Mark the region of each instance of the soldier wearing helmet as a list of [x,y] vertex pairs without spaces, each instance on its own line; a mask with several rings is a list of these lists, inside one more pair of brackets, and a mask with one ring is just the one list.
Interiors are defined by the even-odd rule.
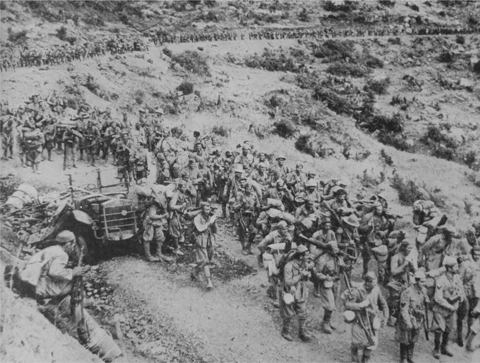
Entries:
[[421,270],[415,272],[413,284],[406,288],[400,295],[400,312],[396,326],[395,338],[400,344],[400,363],[413,362],[413,356],[415,344],[418,340],[425,318],[425,306],[430,302],[425,289],[426,279],[425,273]]
[[425,259],[425,267],[427,271],[438,269],[442,263],[442,259],[446,256],[450,256],[461,259],[468,258],[468,252],[470,248],[465,241],[458,239],[458,233],[454,226],[446,225],[441,228],[441,233],[430,238],[422,247],[421,252]]
[[[285,181],[282,179],[278,179],[275,184],[275,187],[268,189],[266,193],[264,194],[263,199],[265,200],[270,198],[271,199],[275,199],[279,200],[286,205],[290,205],[292,204],[294,200],[293,196],[289,190],[286,187]],[[289,210],[291,209],[286,209]]]
[[474,310],[479,300],[480,291],[476,291],[477,288],[474,283],[480,278],[480,246],[474,245],[471,250],[469,258],[462,260],[459,266],[459,275],[462,280],[466,297],[465,301],[460,306],[457,312],[457,342],[459,346],[463,346],[463,323],[466,317],[467,319],[467,323],[468,331],[470,331],[473,323]]
[[260,206],[260,201],[251,184],[246,183],[243,188],[243,191],[238,194],[232,208],[235,212],[237,216],[237,225],[239,238],[242,245],[242,253],[245,255],[254,254],[251,249],[256,233],[255,224]]
[[[347,289],[342,294],[342,299],[345,303],[346,309],[356,311],[358,318],[354,319],[351,324],[351,334],[352,338],[351,347],[352,362],[359,362],[359,350],[363,352],[362,363],[368,363],[370,359],[373,350],[377,349],[378,343],[379,330],[383,322],[389,315],[389,310],[386,301],[379,288],[377,282],[377,278],[374,272],[370,271],[365,275],[364,284],[358,287],[352,288],[351,292]],[[372,335],[371,338],[373,345],[369,341],[367,334],[359,322],[359,317],[365,322],[371,321],[372,330],[371,328]]]
[[435,289],[433,301],[433,320],[431,329],[435,334],[433,355],[436,359],[440,359],[440,354],[452,357],[453,355],[447,348],[448,345],[449,335],[454,324],[455,314],[461,304],[465,299],[465,293],[462,282],[458,273],[457,258],[450,256],[445,256],[443,260],[443,265],[445,268],[445,273],[436,278],[435,283]]

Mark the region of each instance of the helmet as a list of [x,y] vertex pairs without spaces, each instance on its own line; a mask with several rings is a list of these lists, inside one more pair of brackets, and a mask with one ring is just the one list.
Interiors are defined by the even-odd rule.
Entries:
[[307,246],[306,248],[304,245],[300,245],[297,247],[297,251],[295,252],[299,253],[299,254],[308,252]]
[[353,214],[349,215],[351,216],[346,217],[342,217],[342,221],[349,225],[350,226],[359,228],[360,224],[357,217]]
[[316,184],[315,180],[311,179],[309,180],[305,183],[306,188],[307,187],[315,187],[317,186],[317,182]]
[[278,160],[286,160],[286,157],[285,156],[281,154],[282,155],[280,155],[275,159]]
[[376,272],[370,271],[365,275],[365,281],[371,282],[372,281],[376,280],[377,278],[376,274],[374,273]]
[[356,316],[354,312],[350,310],[346,310],[343,315],[344,315],[344,319],[345,323],[352,323],[355,319]]
[[426,279],[426,275],[424,271],[422,270],[418,270],[415,274],[415,279],[422,280],[422,279]]
[[56,242],[61,244],[65,244],[75,240],[75,236],[74,233],[68,230],[64,230],[60,232],[59,232],[57,236],[56,237]]
[[287,222],[286,222],[282,220],[282,221],[279,222],[276,227],[277,227],[278,230],[287,230],[288,228]]
[[446,266],[454,266],[458,263],[457,262],[456,258],[449,256],[445,256],[443,261],[443,265]]

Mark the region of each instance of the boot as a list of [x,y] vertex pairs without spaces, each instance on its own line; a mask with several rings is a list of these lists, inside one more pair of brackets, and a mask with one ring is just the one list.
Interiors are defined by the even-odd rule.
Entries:
[[370,360],[371,353],[372,351],[368,349],[364,349],[363,353],[362,362],[363,363],[368,363]]
[[306,320],[304,319],[299,319],[299,336],[301,340],[305,342],[309,342],[311,340],[311,336],[308,335],[306,331],[305,326]]
[[461,347],[465,346],[464,345],[463,338],[463,321],[460,321],[458,318],[457,323],[457,344]]
[[210,269],[208,265],[207,265],[205,266],[204,267],[204,272],[207,282],[207,289],[209,290],[213,289],[213,286],[211,278]]
[[441,336],[441,332],[435,332],[434,345],[433,355],[435,359],[440,359],[440,346]]
[[472,352],[474,351],[474,349],[472,345],[472,343],[476,335],[476,333],[470,330],[467,335],[466,342],[466,347],[467,351]]
[[149,262],[155,262],[159,260],[155,258],[151,255],[150,248],[150,242],[144,241],[143,245],[145,254],[145,259]]
[[411,344],[407,346],[407,362],[410,363],[416,363],[413,361],[414,343],[409,343]]
[[400,344],[400,363],[407,363],[407,352],[408,346],[405,344]]
[[157,245],[157,250],[155,255],[153,255],[154,257],[159,259],[160,260],[167,262],[172,262],[173,260],[173,258],[168,256],[163,255],[161,251],[163,242],[158,242]]
[[453,357],[453,354],[447,349],[448,341],[449,332],[445,332],[443,333],[441,349],[441,354],[451,357]]
[[287,318],[284,318],[283,323],[283,327],[282,332],[281,334],[283,338],[289,341],[293,341],[293,338],[290,333],[291,320]]
[[351,347],[351,355],[352,363],[359,363],[358,348],[356,347]]
[[330,325],[330,321],[332,313],[333,312],[329,310],[325,310],[322,325],[322,329],[324,333],[328,334],[332,334],[332,330]]

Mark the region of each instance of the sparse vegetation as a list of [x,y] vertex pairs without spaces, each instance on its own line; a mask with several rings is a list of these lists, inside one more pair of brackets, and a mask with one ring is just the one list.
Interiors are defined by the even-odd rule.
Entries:
[[259,68],[271,71],[285,71],[297,73],[304,67],[305,63],[309,62],[309,57],[302,50],[291,49],[288,53],[281,49],[273,51],[269,49],[265,49],[261,55],[256,54],[252,56],[245,57],[244,61],[246,66],[252,68]]
[[294,123],[286,119],[283,119],[275,123],[275,128],[274,133],[284,138],[291,138],[296,133],[297,129]]
[[185,51],[185,52],[172,56],[172,60],[179,65],[185,69],[194,73],[198,75],[205,76],[210,76],[210,70],[205,57],[195,51]]
[[358,78],[364,77],[369,74],[370,71],[366,67],[354,64],[343,62],[335,62],[329,66],[326,70],[326,72],[334,75],[341,76],[348,76]]
[[382,79],[368,79],[366,84],[363,89],[367,92],[372,92],[378,95],[382,95],[387,94],[388,87],[389,87],[391,82],[389,77]]
[[380,158],[386,165],[391,166],[393,165],[393,160],[391,156],[386,153],[385,149],[381,149],[380,154]]
[[23,30],[16,32],[14,32],[9,26],[8,31],[8,40],[13,43],[21,43],[26,41],[27,37],[27,30]]
[[230,133],[230,129],[227,127],[223,125],[215,125],[212,129],[212,133],[224,137],[228,137]]
[[456,156],[457,144],[454,139],[446,135],[442,131],[438,126],[430,125],[426,133],[420,138],[420,141],[429,147],[432,151],[432,156],[446,160],[453,161]]
[[396,189],[398,193],[399,200],[402,205],[408,206],[412,206],[415,201],[422,198],[423,194],[420,189],[415,183],[414,181],[410,180],[405,180],[396,173],[391,180],[391,184],[392,188]]
[[72,36],[68,36],[67,28],[65,26],[61,26],[63,27],[58,28],[56,32],[58,33],[56,35],[60,40],[69,42],[72,46],[74,44],[77,39],[77,38]]
[[301,152],[308,154],[314,157],[318,156],[317,155],[317,151],[313,149],[312,144],[312,136],[310,135],[300,135],[296,141],[295,144],[296,149],[300,151]]
[[192,83],[185,81],[184,81],[176,88],[177,90],[183,93],[183,95],[188,95],[193,93],[194,91],[194,86]]

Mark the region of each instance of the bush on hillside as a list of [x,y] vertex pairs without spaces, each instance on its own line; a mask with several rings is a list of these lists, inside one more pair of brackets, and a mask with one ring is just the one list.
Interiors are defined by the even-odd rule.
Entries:
[[363,129],[371,133],[377,131],[381,131],[390,132],[396,134],[402,132],[404,128],[402,115],[398,114],[394,114],[393,116],[389,116],[378,114],[374,114],[370,115],[367,115],[357,120],[357,124]]
[[381,149],[380,154],[380,159],[384,161],[386,165],[391,166],[393,165],[393,161],[392,157],[387,154],[385,150],[386,149]]
[[210,71],[205,57],[195,51],[185,51],[185,52],[172,56],[172,60],[177,63],[182,67],[187,70],[199,75],[204,76],[210,76]]
[[329,0],[325,2],[323,6],[326,11],[335,12],[350,12],[356,10],[357,8],[358,3],[355,1],[346,0],[342,3],[338,3],[338,4],[332,1]]
[[188,95],[193,93],[194,91],[194,86],[192,83],[185,81],[184,81],[175,89],[183,93],[183,95]]
[[412,206],[416,200],[423,198],[423,194],[418,186],[411,180],[405,180],[396,173],[391,180],[390,179],[392,188],[396,189],[398,194],[399,200],[402,205],[408,206]]
[[69,42],[72,46],[74,44],[77,39],[77,38],[72,36],[68,36],[67,29],[64,25],[56,30],[57,34],[56,35],[60,40]]
[[354,64],[343,62],[335,62],[329,66],[326,70],[326,72],[334,75],[341,76],[348,76],[358,78],[364,77],[369,74],[370,71],[365,67]]
[[296,140],[295,145],[296,149],[300,151],[301,152],[308,154],[314,157],[318,156],[317,155],[316,150],[313,149],[311,140],[312,136],[310,135],[302,135]]
[[389,77],[382,79],[371,79],[367,80],[367,84],[363,87],[366,92],[372,92],[378,95],[383,95],[388,93],[387,91],[389,86],[391,82]]
[[320,86],[317,86],[313,91],[313,98],[317,100],[325,102],[327,105],[327,107],[338,114],[343,114],[350,115],[354,112],[355,108],[347,98],[339,95],[335,92],[328,88]]
[[411,147],[410,146],[402,135],[399,135],[392,132],[382,131],[378,133],[377,137],[378,141],[385,145],[391,146],[398,150],[403,151],[410,151]]
[[224,137],[228,137],[230,133],[230,129],[223,125],[215,125],[212,129],[212,133]]
[[12,29],[10,26],[8,29],[8,40],[13,43],[22,43],[26,41],[27,39],[27,30],[23,30],[16,32],[12,31]]
[[480,61],[479,61],[475,63],[473,67],[473,71],[478,74],[480,74]]
[[383,6],[393,8],[395,5],[395,0],[379,0],[379,3]]
[[420,138],[420,141],[429,147],[432,151],[432,156],[443,159],[447,160],[452,161],[456,158],[457,144],[455,140],[447,135],[443,134],[440,128],[436,126],[432,125],[428,129],[426,133]]
[[464,43],[465,45],[465,37],[462,35],[457,35],[456,39],[456,43],[459,44],[463,45]]
[[309,62],[309,57],[302,51],[298,49],[291,49],[286,52],[282,49],[278,50],[273,50],[265,49],[261,55],[256,54],[252,56],[244,57],[245,65],[250,68],[261,68],[270,71],[285,71],[297,73],[303,68],[305,63]]
[[274,124],[275,128],[274,133],[284,138],[291,138],[297,131],[295,124],[290,121],[286,119],[283,119]]
[[439,62],[445,63],[449,63],[453,62],[454,58],[454,54],[448,51],[443,51],[438,57]]
[[378,58],[368,53],[364,53],[360,58],[361,63],[370,68],[375,69],[379,69],[384,67],[384,62]]
[[329,39],[317,47],[314,48],[312,54],[317,58],[325,59],[327,61],[334,61],[350,59],[356,58],[353,52],[354,46],[354,42],[350,40],[346,40],[344,41]]

